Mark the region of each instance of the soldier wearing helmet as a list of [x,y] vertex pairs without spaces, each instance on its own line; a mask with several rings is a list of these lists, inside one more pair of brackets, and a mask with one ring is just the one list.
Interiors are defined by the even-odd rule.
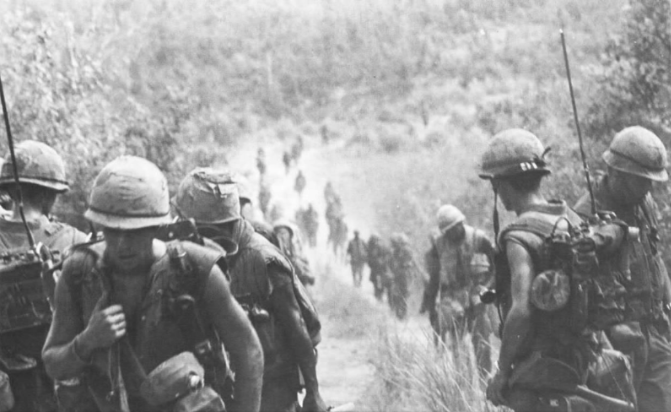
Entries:
[[[493,284],[492,268],[494,249],[492,243],[482,231],[466,224],[464,214],[453,205],[444,205],[439,208],[437,215],[438,231],[430,235],[431,247],[424,257],[429,275],[429,282],[426,286],[420,314],[428,311],[431,324],[438,338],[445,342],[446,332],[450,332],[453,353],[457,353],[461,336],[465,331],[470,330],[479,370],[485,378],[491,370],[491,358],[489,336],[493,331],[489,308],[479,301],[479,294]],[[439,304],[438,310],[436,306],[437,300]]]
[[226,239],[234,241],[238,247],[237,252],[227,257],[230,269],[232,294],[247,308],[262,344],[266,361],[264,371],[261,410],[269,412],[293,412],[298,405],[299,373],[303,376],[306,394],[301,410],[322,412],[327,410],[320,394],[316,372],[317,359],[314,347],[319,341],[319,323],[310,322],[301,303],[311,305],[303,293],[303,289],[295,275],[291,264],[283,254],[265,238],[256,232],[250,223],[240,217],[239,195],[228,171],[207,168],[193,170],[181,183],[173,202],[181,217],[194,219],[201,235],[215,240]]
[[311,274],[309,261],[305,255],[303,250],[303,246],[298,229],[295,224],[285,219],[280,219],[274,223],[273,230],[278,241],[280,251],[289,259],[292,264],[297,277],[304,286],[310,285],[314,285],[315,279]]
[[[628,257],[628,267],[622,268],[620,255],[604,263],[616,277],[628,273],[629,281],[623,282],[628,292],[624,323],[607,330],[607,335],[614,348],[623,351],[632,357],[639,412],[671,410],[671,343],[669,339],[668,308],[670,294],[669,277],[661,255],[662,241],[660,237],[657,207],[650,193],[654,182],[667,182],[667,153],[664,144],[654,133],[640,126],[628,127],[617,133],[602,157],[607,166],[607,173],[600,177],[594,190],[595,206],[597,211],[611,211],[630,226],[640,229],[639,240],[630,243]],[[592,207],[589,194],[585,194],[576,205],[576,210],[586,217],[590,217]],[[634,348],[631,344],[633,337],[638,342]]]
[[390,278],[388,273],[390,254],[389,248],[377,234],[371,234],[367,244],[367,263],[370,269],[369,280],[373,283],[374,291],[374,295],[377,300],[382,300],[385,290],[388,290],[390,286]]
[[[17,188],[11,157],[7,155],[0,171],[0,190],[9,194],[13,202],[12,209],[9,214],[0,216],[0,251],[5,252],[30,249],[29,242],[25,227],[21,218],[18,199],[19,186],[22,194],[24,215],[36,243],[65,255],[70,247],[85,240],[86,235],[70,226],[52,219],[51,210],[58,195],[68,190],[64,161],[56,151],[44,143],[28,140],[17,145],[15,151],[19,184]],[[8,365],[10,380],[15,399],[15,406],[13,410],[55,410],[55,402],[52,383],[46,374],[41,359],[41,350],[48,332],[48,324],[20,330],[3,335],[2,344],[3,363]],[[38,364],[27,373],[21,369],[28,363],[27,358]]]
[[94,183],[85,217],[103,229],[104,241],[79,246],[66,262],[56,289],[54,317],[43,352],[44,361],[49,375],[58,380],[80,379],[88,388],[97,406],[76,405],[75,410],[126,411],[162,411],[183,408],[196,398],[211,406],[213,411],[223,411],[223,378],[226,374],[222,344],[229,353],[235,376],[234,401],[225,406],[227,410],[257,411],[260,403],[263,361],[260,343],[250,322],[230,291],[226,274],[222,272],[224,252],[181,241],[162,242],[154,238],[159,226],[171,222],[167,181],[159,169],[152,163],[140,157],[122,156],[111,162],[101,170]]
[[[531,303],[531,286],[535,278],[550,267],[546,258],[546,239],[552,234],[568,234],[569,224],[578,225],[582,219],[562,201],[547,201],[541,192],[542,179],[551,172],[544,157],[546,151],[538,138],[530,132],[520,129],[511,129],[500,132],[493,137],[481,158],[481,177],[490,181],[493,189],[507,210],[515,213],[518,217],[499,234],[498,243],[501,259],[497,259],[496,271],[498,304],[503,316],[503,323],[498,370],[487,387],[487,398],[496,405],[505,405],[516,411],[541,411],[553,405],[559,408],[551,410],[597,411],[595,404],[580,396],[560,391],[556,386],[580,384],[587,371],[586,358],[591,352],[592,333],[569,327],[572,323],[570,307],[547,313]],[[575,381],[567,378],[575,376]],[[562,374],[557,371],[570,371]]]
[[390,236],[391,250],[389,264],[390,271],[392,275],[391,283],[388,292],[388,301],[393,311],[399,319],[404,319],[407,313],[407,301],[409,294],[409,289],[413,274],[417,270],[417,266],[411,248],[410,250],[409,240],[406,234],[398,231]]

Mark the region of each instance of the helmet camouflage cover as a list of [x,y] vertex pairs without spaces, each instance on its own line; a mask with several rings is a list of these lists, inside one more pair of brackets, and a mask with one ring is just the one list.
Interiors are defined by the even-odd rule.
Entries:
[[[59,154],[52,148],[44,143],[31,140],[27,140],[18,144],[15,149],[18,177],[19,182],[37,185],[43,187],[59,192],[63,192],[67,191],[69,187],[66,178],[65,165],[63,160]],[[5,158],[0,174],[0,187],[4,187],[15,183],[12,158],[9,153]]]
[[237,184],[232,174],[226,170],[220,170],[209,168],[198,168],[189,173],[180,184],[176,195],[173,200],[173,204],[181,217],[194,219],[198,223],[221,224],[237,220],[241,218],[239,193]]
[[668,180],[668,174],[666,168],[668,165],[666,148],[658,136],[649,130],[639,126],[628,127],[616,134],[609,147],[604,153],[602,157],[606,164],[615,169],[623,172],[647,178],[654,181],[664,181]]
[[143,158],[132,156],[120,156],[105,166],[96,177],[90,196],[88,209],[85,213],[85,217],[93,222],[108,228],[127,230],[131,230],[171,223],[168,188],[164,174],[153,163]]

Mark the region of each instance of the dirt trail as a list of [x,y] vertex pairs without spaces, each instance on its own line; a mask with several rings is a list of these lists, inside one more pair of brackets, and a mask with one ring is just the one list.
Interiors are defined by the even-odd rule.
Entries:
[[[255,165],[256,149],[264,146],[267,162],[267,178],[271,185],[273,194],[271,205],[279,204],[285,218],[293,220],[295,210],[312,203],[320,215],[320,222],[317,248],[308,252],[312,266],[322,268],[328,265],[337,281],[347,285],[352,285],[349,267],[343,262],[336,260],[330,251],[326,250],[327,225],[324,219],[325,204],[323,190],[328,181],[332,182],[343,201],[347,223],[351,231],[356,228],[367,238],[375,222],[374,204],[366,191],[369,184],[357,168],[357,159],[348,154],[343,141],[338,141],[324,147],[315,141],[306,139],[306,147],[297,167],[293,166],[287,175],[281,161],[282,153],[293,142],[261,141],[248,141],[230,165],[238,170],[250,170],[250,165]],[[319,347],[318,376],[323,397],[329,405],[340,405],[350,402],[356,402],[356,410],[362,410],[361,401],[365,399],[366,389],[370,387],[374,371],[369,359],[372,342],[368,337],[355,338],[334,336],[332,320],[325,318],[323,340]],[[401,333],[419,337],[426,336],[429,329],[428,320],[415,314],[417,308],[409,307],[410,319],[396,324]],[[364,273],[364,281],[361,288],[351,287],[350,292],[362,295],[374,303],[372,283],[366,281],[368,273]],[[294,183],[298,170],[302,170],[308,181],[301,198],[294,190]],[[248,175],[254,184],[258,184],[258,174],[254,171]],[[330,293],[317,287],[315,293]]]

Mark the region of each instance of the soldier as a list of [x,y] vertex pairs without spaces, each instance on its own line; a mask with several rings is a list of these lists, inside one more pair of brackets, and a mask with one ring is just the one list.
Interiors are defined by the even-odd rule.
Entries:
[[307,234],[309,246],[315,248],[317,244],[317,236],[319,225],[319,218],[318,214],[316,210],[310,202],[304,215],[305,227]]
[[388,301],[394,312],[399,319],[405,318],[407,311],[407,300],[409,292],[409,284],[411,279],[412,273],[416,266],[409,245],[409,241],[407,237],[404,233],[396,233],[391,236],[391,243],[392,249],[390,257],[390,269],[392,273],[392,283],[389,292]]
[[[302,410],[324,412],[326,408],[319,391],[316,369],[317,358],[314,347],[319,341],[319,323],[313,308],[294,272],[290,263],[276,248],[254,230],[248,222],[240,218],[238,193],[227,172],[206,168],[193,170],[181,183],[174,204],[182,216],[195,219],[200,234],[213,240],[224,239],[234,240],[239,250],[228,258],[231,275],[231,289],[234,296],[247,307],[263,347],[266,361],[263,380],[262,411],[275,412],[294,411],[298,405],[299,371],[303,378],[306,392]],[[307,317],[314,312],[315,317]]]
[[[439,232],[431,235],[431,247],[426,256],[426,264],[430,279],[426,287],[420,313],[429,312],[430,322],[437,336],[445,342],[446,332],[450,331],[453,353],[457,353],[459,341],[463,332],[470,330],[479,370],[483,377],[488,375],[491,370],[491,359],[489,339],[492,329],[489,308],[480,303],[479,294],[493,285],[493,277],[490,269],[493,265],[493,245],[483,232],[465,224],[465,217],[459,209],[451,205],[444,205],[438,210],[437,217]],[[440,308],[436,309],[437,298]]]
[[359,237],[359,231],[354,229],[354,236],[349,243],[346,251],[350,261],[353,280],[355,287],[359,287],[361,284],[363,269],[367,259],[366,243]]
[[260,175],[263,177],[265,175],[266,171],[266,165],[265,152],[263,148],[259,148],[257,152],[256,163],[256,165]]
[[[635,126],[626,128],[617,134],[602,157],[608,167],[607,174],[600,177],[594,191],[596,210],[612,211],[629,225],[640,230],[639,239],[631,243],[628,255],[628,267],[621,267],[621,259],[618,255],[606,263],[617,278],[626,278],[627,300],[625,323],[615,326],[606,332],[614,348],[630,355],[633,361],[634,380],[638,401],[638,410],[642,412],[671,410],[671,344],[669,339],[668,306],[671,298],[669,277],[661,254],[662,243],[657,215],[657,207],[650,193],[654,182],[664,182],[668,179],[666,149],[660,139],[652,132],[642,127]],[[591,204],[589,194],[585,194],[577,203],[576,210],[588,218],[591,214]]]
[[377,300],[382,300],[385,290],[389,288],[389,281],[388,270],[390,250],[383,244],[382,240],[378,235],[372,234],[369,239],[367,247],[367,262],[370,269],[370,273],[369,280],[373,283],[374,291],[374,295]]
[[334,201],[337,196],[338,196],[333,187],[332,183],[328,181],[325,186],[324,189],[324,198],[327,205],[327,208]]
[[66,262],[56,289],[54,317],[43,352],[43,358],[49,375],[58,380],[79,378],[87,385],[100,411],[137,411],[192,410],[194,403],[208,403],[213,411],[223,411],[221,387],[226,373],[222,342],[229,353],[235,375],[234,402],[226,406],[227,410],[259,411],[263,364],[260,342],[245,314],[230,292],[226,275],[221,270],[223,252],[211,250],[189,242],[174,241],[167,243],[155,239],[158,226],[171,222],[167,180],[152,162],[133,156],[121,156],[105,166],[95,180],[85,218],[102,227],[104,241],[79,246]]
[[328,126],[325,124],[323,124],[320,129],[320,132],[323,144],[328,144],[329,142],[329,135]]
[[304,286],[315,284],[315,279],[311,274],[309,261],[303,252],[302,245],[299,234],[294,225],[286,220],[278,220],[273,226],[274,232],[279,242],[280,250],[291,262],[298,278]]
[[[86,239],[86,235],[70,226],[51,219],[50,213],[58,195],[68,190],[64,162],[58,153],[46,144],[29,140],[18,144],[15,150],[19,183],[22,195],[24,216],[36,243],[42,244],[52,251],[58,251],[64,256],[74,244],[82,242]],[[3,369],[8,370],[15,401],[14,411],[44,411],[55,410],[55,402],[52,383],[48,377],[41,361],[41,351],[47,336],[49,325],[45,324],[3,334],[1,344]],[[0,217],[0,251],[7,252],[30,249],[29,240],[20,215],[18,199],[18,189],[15,183],[11,158],[8,154],[0,173],[0,190],[7,191],[13,200],[13,207],[10,215]],[[58,393],[70,390],[59,383]],[[27,363],[34,365],[28,372],[24,370]]]
[[[589,362],[596,357],[596,335],[588,329],[581,320],[584,313],[573,309],[586,298],[586,290],[576,288],[572,290],[561,275],[551,263],[557,258],[547,242],[553,236],[564,239],[570,236],[570,226],[578,226],[583,220],[562,201],[547,201],[541,193],[542,178],[551,172],[544,158],[545,150],[536,136],[524,129],[508,129],[494,136],[482,156],[481,178],[490,180],[493,189],[507,210],[515,213],[518,217],[500,233],[498,244],[502,258],[497,260],[497,293],[504,318],[498,369],[487,389],[487,398],[496,405],[505,405],[516,411],[613,411],[613,405],[599,410],[595,398],[588,399],[575,388],[585,384]],[[538,290],[536,280],[555,279],[547,289],[553,299],[543,302],[532,298]],[[499,279],[506,285],[505,290],[498,290]],[[567,304],[569,297],[575,305]]]
[[285,167],[285,174],[289,174],[290,169],[292,160],[291,155],[288,151],[284,151],[282,159],[283,163]]
[[299,170],[298,174],[295,180],[294,190],[299,194],[299,197],[302,197],[302,194],[306,186],[306,179],[303,173]]

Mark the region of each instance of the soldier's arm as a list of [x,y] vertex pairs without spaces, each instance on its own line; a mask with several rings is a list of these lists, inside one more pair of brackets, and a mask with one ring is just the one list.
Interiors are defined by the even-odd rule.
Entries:
[[[479,244],[479,252],[484,253],[487,257],[489,263],[490,269],[490,274],[493,274],[495,248],[493,243],[483,234],[481,234]],[[489,275],[489,278],[484,286],[488,288],[493,288],[495,284],[494,276]]]
[[[270,273],[270,277],[276,279],[280,278],[286,280],[281,282],[274,282],[273,291],[270,296],[270,302],[279,322],[286,334],[294,358],[297,362],[305,382],[306,398],[318,399],[318,403],[322,403],[319,388],[316,371],[317,357],[295,296],[290,277],[283,273]],[[269,272],[278,271],[274,267],[269,267]]]
[[524,350],[523,346],[529,336],[531,329],[531,309],[529,299],[531,285],[534,275],[534,265],[531,257],[525,248],[516,242],[507,242],[506,249],[511,272],[511,288],[512,306],[505,320],[499,358],[499,372],[508,378],[512,370],[512,364]]
[[81,352],[76,352],[79,347],[75,348],[75,338],[83,331],[85,326],[81,319],[81,314],[76,306],[66,279],[72,276],[73,269],[70,258],[64,266],[62,275],[56,284],[53,317],[49,332],[43,350],[42,355],[47,372],[55,380],[66,380],[78,376],[87,364],[87,360],[83,359]]
[[228,410],[235,411],[258,411],[260,406],[263,370],[263,353],[260,342],[249,320],[240,306],[235,300],[231,294],[228,282],[219,267],[215,265],[212,270],[207,280],[203,298],[211,320],[230,356],[232,368],[235,372],[235,405],[228,406]]

